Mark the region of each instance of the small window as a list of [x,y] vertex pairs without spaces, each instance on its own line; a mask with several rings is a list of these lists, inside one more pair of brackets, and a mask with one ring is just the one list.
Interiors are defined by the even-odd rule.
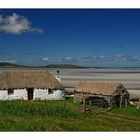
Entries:
[[14,89],[8,89],[8,95],[14,94]]
[[53,89],[48,89],[48,94],[53,94]]

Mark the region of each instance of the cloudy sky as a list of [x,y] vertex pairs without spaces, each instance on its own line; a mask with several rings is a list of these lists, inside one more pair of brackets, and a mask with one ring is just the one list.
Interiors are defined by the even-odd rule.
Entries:
[[85,66],[140,66],[140,10],[119,10],[87,9],[83,10],[65,9],[36,9],[32,10],[26,9],[27,10],[19,9],[1,9],[0,12],[0,62],[8,62],[25,65],[37,65],[60,64],[64,63],[71,64],[75,64]]

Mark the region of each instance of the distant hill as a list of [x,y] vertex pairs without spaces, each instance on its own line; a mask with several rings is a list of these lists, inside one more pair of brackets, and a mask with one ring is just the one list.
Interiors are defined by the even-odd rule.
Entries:
[[100,69],[105,68],[103,69],[108,68],[129,68],[127,69],[132,68],[133,69],[134,68],[138,68],[139,70],[140,67],[92,67],[80,66],[72,64],[50,64],[46,66],[28,66],[15,64],[7,62],[0,62],[0,68],[93,68]]
[[23,66],[11,63],[7,62],[0,62],[0,67],[23,67]]
[[85,68],[87,67],[77,66],[79,65],[67,64],[52,64],[45,66],[48,68]]
[[5,68],[86,68],[84,67],[70,64],[52,64],[45,66],[25,66],[11,63],[5,62],[0,62],[0,67]]

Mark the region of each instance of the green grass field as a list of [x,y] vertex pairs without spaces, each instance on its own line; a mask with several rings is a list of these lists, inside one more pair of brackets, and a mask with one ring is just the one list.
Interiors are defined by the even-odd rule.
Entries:
[[0,101],[0,131],[140,131],[140,110],[137,110],[136,107],[130,107],[126,109],[117,109],[117,108],[107,112],[102,113],[98,113],[100,112],[100,108],[97,108],[93,107],[91,113],[85,113],[87,114],[82,113],[82,108],[84,107],[80,104],[73,104],[73,98],[68,98],[66,101],[66,105],[64,110],[64,102],[62,101]]

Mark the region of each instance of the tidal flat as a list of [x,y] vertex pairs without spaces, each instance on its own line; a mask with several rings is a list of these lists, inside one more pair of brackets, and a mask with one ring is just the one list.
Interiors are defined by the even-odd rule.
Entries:
[[61,80],[64,87],[73,89],[76,84],[80,81],[100,82],[114,82],[121,83],[127,88],[131,95],[130,98],[136,97],[140,98],[140,68],[98,68],[100,69],[96,68],[74,69],[62,69],[52,68],[47,70],[55,76],[57,75],[56,72],[58,70],[60,70],[60,73],[62,80]]

